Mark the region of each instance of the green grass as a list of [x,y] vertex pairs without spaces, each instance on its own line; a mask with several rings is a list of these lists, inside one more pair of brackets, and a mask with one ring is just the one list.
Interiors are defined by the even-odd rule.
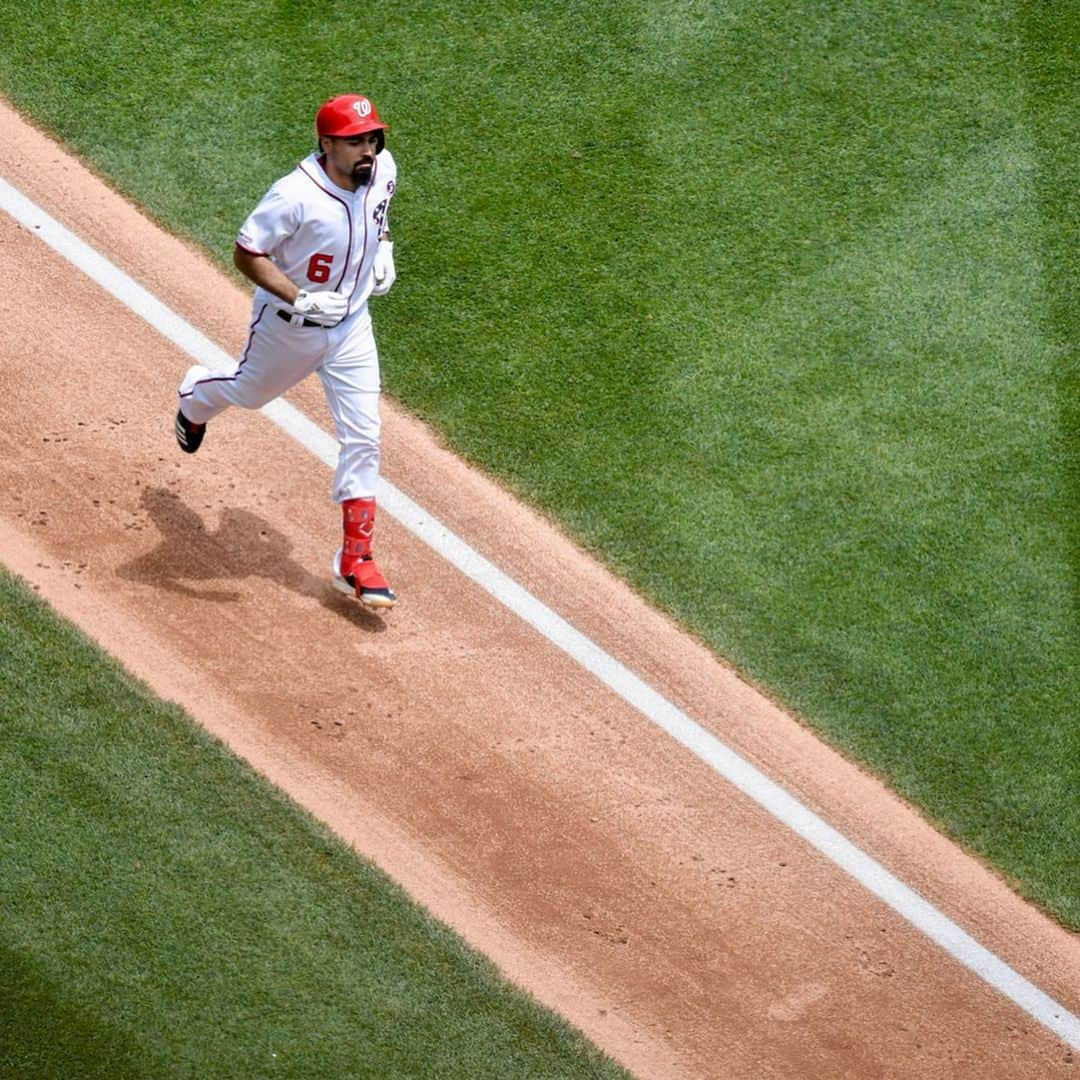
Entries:
[[456,448],[565,523],[587,546],[845,751],[859,758],[1066,924],[1080,929],[1080,735],[1079,731],[1080,448],[1076,343],[1076,112],[1069,67],[1080,43],[1074,7],[965,0],[892,4],[667,2],[404,4],[366,11],[255,3],[117,5],[93,22],[77,3],[9,4],[0,52],[4,90],[158,218],[227,262],[237,225],[267,185],[310,147],[312,110],[328,93],[364,88],[388,120],[402,175],[394,219],[400,282],[375,313],[389,391],[448,435]]
[[624,1076],[562,1022],[501,981],[494,968],[405,898],[399,890],[171,706],[162,704],[68,625],[58,621],[14,579],[0,572],[0,978],[0,1074],[39,1077],[238,1076]]

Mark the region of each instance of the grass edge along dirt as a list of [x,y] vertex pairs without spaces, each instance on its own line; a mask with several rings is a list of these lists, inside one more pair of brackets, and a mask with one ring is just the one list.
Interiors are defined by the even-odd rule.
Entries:
[[171,704],[162,702],[12,576],[0,569],[0,858],[0,1074],[58,1076],[260,1075],[500,1076],[621,1076],[625,1074],[572,1027],[502,979],[492,965],[405,896],[400,889]]

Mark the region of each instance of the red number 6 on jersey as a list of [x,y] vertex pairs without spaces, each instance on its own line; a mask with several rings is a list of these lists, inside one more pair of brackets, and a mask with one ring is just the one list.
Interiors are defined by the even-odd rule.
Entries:
[[320,253],[312,256],[309,261],[307,269],[307,276],[310,281],[321,284],[329,281],[333,259],[333,255]]

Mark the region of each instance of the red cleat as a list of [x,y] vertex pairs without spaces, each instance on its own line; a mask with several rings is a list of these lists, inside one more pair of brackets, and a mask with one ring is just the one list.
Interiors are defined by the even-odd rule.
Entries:
[[372,557],[370,555],[353,561],[350,574],[342,574],[342,552],[340,548],[335,555],[333,570],[333,583],[335,588],[348,595],[354,595],[363,606],[375,609],[388,609],[396,604],[397,598]]

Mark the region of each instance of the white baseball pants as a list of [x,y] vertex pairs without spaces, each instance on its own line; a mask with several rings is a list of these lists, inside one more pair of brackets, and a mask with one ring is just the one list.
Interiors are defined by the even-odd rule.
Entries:
[[375,497],[380,456],[379,361],[369,312],[362,309],[334,328],[294,326],[278,317],[273,306],[262,305],[254,313],[247,346],[238,362],[225,371],[212,372],[199,364],[188,370],[179,390],[181,409],[190,422],[201,424],[210,421],[231,405],[255,410],[288,390],[314,371],[318,371],[335,425],[340,448],[332,492],[332,501]]

